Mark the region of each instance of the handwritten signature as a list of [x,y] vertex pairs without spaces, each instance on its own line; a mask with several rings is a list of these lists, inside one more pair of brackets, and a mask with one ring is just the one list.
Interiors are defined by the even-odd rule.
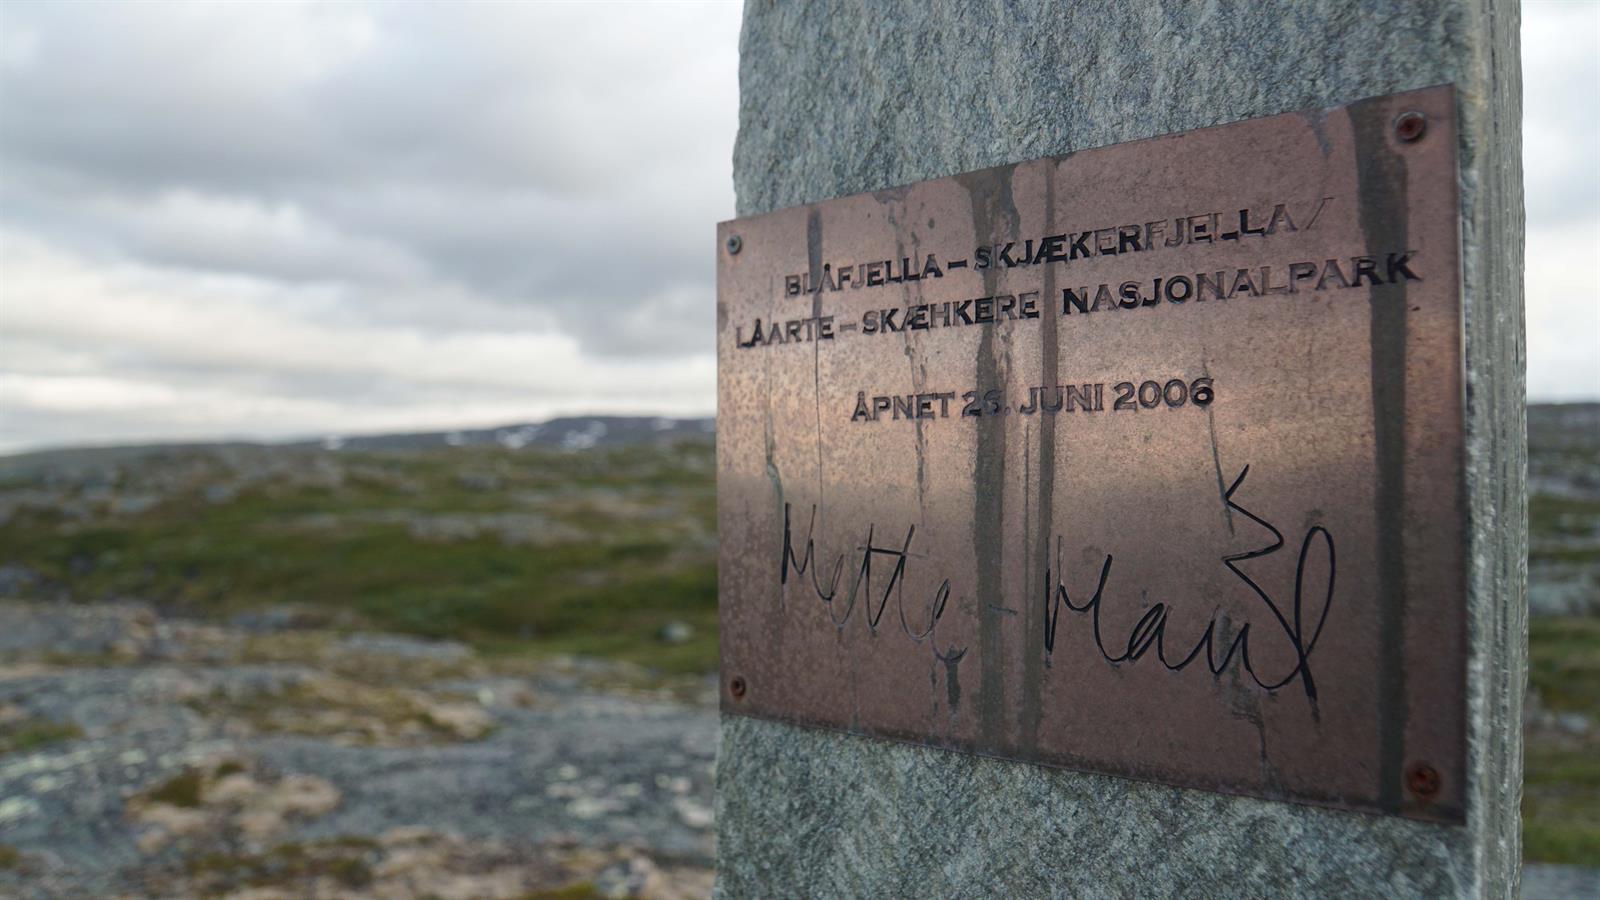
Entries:
[[[1280,676],[1259,674],[1251,655],[1252,622],[1243,624],[1230,640],[1218,637],[1219,606],[1199,639],[1181,657],[1169,652],[1166,632],[1171,605],[1158,602],[1144,612],[1124,641],[1108,646],[1100,620],[1115,557],[1105,553],[1094,592],[1086,601],[1075,602],[1061,578],[1061,539],[1057,536],[1054,566],[1045,568],[1042,641],[1038,648],[1048,664],[1056,648],[1057,631],[1063,609],[1089,616],[1093,642],[1105,661],[1114,666],[1136,663],[1150,653],[1169,671],[1181,672],[1203,656],[1213,678],[1219,678],[1234,662],[1257,686],[1271,694],[1297,680],[1315,711],[1318,693],[1310,661],[1329,618],[1335,591],[1336,556],[1333,535],[1320,524],[1308,528],[1300,544],[1292,601],[1286,605],[1273,598],[1240,564],[1274,555],[1286,547],[1282,532],[1270,522],[1239,504],[1234,498],[1251,470],[1246,465],[1223,495],[1227,506],[1270,532],[1271,542],[1257,549],[1221,557],[1220,562],[1249,589],[1270,614],[1271,623],[1292,649],[1294,665]],[[863,603],[868,628],[877,631],[891,599],[895,599],[901,633],[918,644],[928,641],[935,657],[952,664],[967,653],[967,647],[939,647],[937,628],[948,610],[952,580],[943,578],[926,607],[926,627],[915,629],[907,617],[903,588],[917,528],[908,525],[900,542],[880,546],[877,525],[870,525],[849,590],[841,596],[840,585],[847,554],[837,555],[825,583],[820,575],[814,536],[818,508],[812,507],[802,552],[796,553],[790,503],[784,505],[784,535],[779,568],[780,585],[787,587],[792,572],[798,581],[809,573],[810,588],[828,608],[831,621],[841,630]],[[1319,567],[1324,565],[1326,591],[1318,599],[1306,596]],[[881,592],[872,588],[876,561]],[[1228,641],[1219,658],[1218,641]],[[1320,543],[1323,554],[1312,553]]]

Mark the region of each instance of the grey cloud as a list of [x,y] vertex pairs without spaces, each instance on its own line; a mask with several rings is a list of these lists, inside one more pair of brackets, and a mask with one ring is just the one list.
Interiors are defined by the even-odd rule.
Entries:
[[[706,412],[713,407],[714,222],[733,215],[729,160],[737,113],[737,6],[411,3],[53,4],[0,2],[0,247],[10,267],[0,282],[0,439],[8,448],[31,443],[470,424],[588,409]],[[1592,287],[1571,260],[1582,240],[1600,221],[1600,116],[1595,115],[1600,10],[1593,5],[1528,3],[1525,36],[1530,382],[1535,397],[1594,382],[1593,355],[1577,351],[1570,301]],[[166,325],[129,320],[133,309]]]
[[536,321],[572,335],[592,354],[704,355],[711,349],[714,221],[732,214],[727,154],[734,130],[735,15],[719,8],[446,6],[379,4],[330,7],[94,7],[6,6],[3,29],[33,36],[25,53],[0,54],[0,91],[8,126],[0,131],[0,217],[14,229],[43,230],[80,247],[117,250],[148,263],[295,282],[340,281],[380,319],[415,305],[396,294],[462,291],[516,321]]
[[1532,2],[1524,5],[1523,44],[1524,164],[1527,214],[1530,225],[1564,225],[1600,217],[1600,102],[1600,3]]

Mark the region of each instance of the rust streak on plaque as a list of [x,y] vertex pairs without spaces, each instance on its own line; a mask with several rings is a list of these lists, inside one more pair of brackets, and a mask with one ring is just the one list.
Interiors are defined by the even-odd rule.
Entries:
[[[1024,648],[1042,646],[1044,622],[1042,616],[1045,583],[1039,572],[1050,551],[1048,534],[1054,523],[1054,497],[1057,453],[1055,416],[1047,416],[1040,422],[1037,458],[1037,522],[1032,550],[1028,559],[1028,590],[1025,596]],[[1043,656],[1037,653],[1026,653],[1024,657],[1022,746],[1031,752],[1037,745],[1042,702]],[[1040,320],[1040,384],[1057,384],[1059,370],[1059,342],[1057,317],[1044,315]],[[1044,222],[1046,234],[1056,234],[1056,164],[1044,165],[1045,187]],[[1047,265],[1043,278],[1043,298],[1056,296],[1056,271]]]
[[[1378,661],[1380,674],[1379,799],[1385,811],[1397,812],[1401,804],[1404,723],[1407,718],[1403,642],[1406,613],[1404,508],[1406,385],[1406,285],[1404,281],[1372,289],[1369,295],[1372,411],[1376,473],[1376,520],[1378,524],[1377,565],[1383,602],[1380,607],[1382,643]],[[1382,104],[1357,104],[1351,111],[1360,183],[1361,219],[1369,254],[1376,247],[1407,247],[1407,181],[1403,158],[1389,149],[1389,121]]]

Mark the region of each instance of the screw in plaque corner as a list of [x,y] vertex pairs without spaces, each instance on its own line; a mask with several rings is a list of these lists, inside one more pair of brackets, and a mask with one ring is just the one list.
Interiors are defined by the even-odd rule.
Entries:
[[1407,770],[1406,779],[1406,784],[1408,791],[1421,800],[1425,801],[1432,800],[1439,792],[1441,788],[1441,777],[1438,771],[1430,765],[1420,762],[1414,764]]
[[1419,140],[1425,135],[1427,124],[1426,116],[1422,112],[1410,111],[1404,113],[1397,117],[1394,124],[1395,134],[1398,140],[1405,143],[1411,143]]

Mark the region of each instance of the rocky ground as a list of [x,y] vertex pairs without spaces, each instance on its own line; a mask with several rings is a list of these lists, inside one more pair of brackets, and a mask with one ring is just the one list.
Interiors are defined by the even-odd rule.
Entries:
[[294,628],[292,614],[227,625],[165,620],[143,605],[0,604],[0,894],[27,897],[142,896],[311,897],[689,897],[709,894],[712,862],[711,770],[716,748],[714,684],[703,678],[660,683],[624,664],[560,660],[487,660],[462,645],[404,637]]
[[[242,617],[229,624],[164,619],[142,604],[0,603],[0,897],[462,898],[709,897],[712,875],[712,772],[717,740],[714,682],[708,678],[659,679],[632,665],[589,660],[485,658],[462,644],[302,626],[292,608]],[[1574,866],[1529,865],[1523,894],[1530,898],[1600,897],[1600,871]],[[1593,722],[1535,705],[1529,716],[1531,746],[1593,747]]]
[[[714,449],[700,427],[639,426],[649,442],[600,440],[591,421],[547,447],[525,430],[311,447],[224,446],[61,451],[0,459],[0,897],[680,897],[709,895],[711,875],[716,643]],[[1530,654],[1524,815],[1525,897],[1600,897],[1600,404],[1530,407]]]

